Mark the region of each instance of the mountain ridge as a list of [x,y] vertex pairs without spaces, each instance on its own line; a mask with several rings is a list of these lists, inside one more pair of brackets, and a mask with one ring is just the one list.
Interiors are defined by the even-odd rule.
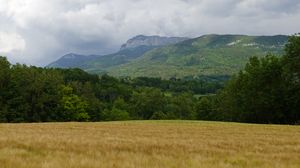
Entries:
[[[84,55],[72,53],[67,54],[61,57],[57,60],[47,65],[46,67],[61,68],[70,68],[75,67],[82,68],[87,66],[89,66],[84,64],[90,64],[91,61],[103,60],[104,58],[107,62],[109,59],[109,57],[118,57],[119,55],[119,58],[123,56],[128,57],[126,59],[130,60],[132,56],[134,58],[140,56],[147,51],[152,49],[154,48],[161,47],[167,45],[174,44],[190,38],[182,37],[172,37],[156,36],[152,36],[138,35],[128,40],[121,46],[120,50],[114,53],[105,55]],[[132,55],[131,55],[127,53],[131,51],[132,51]],[[111,62],[110,62],[109,64],[115,64]],[[120,61],[123,63],[125,62]],[[112,61],[114,60],[109,60]]]
[[[221,35],[215,34],[209,34],[194,38],[188,39],[172,44],[168,44],[160,46],[155,46],[153,42],[147,46],[142,45],[138,47],[121,47],[120,51],[116,53],[104,56],[98,57],[94,59],[86,61],[78,67],[92,73],[107,73],[114,76],[128,76],[137,77],[142,76],[167,78],[174,77],[180,77],[200,75],[230,75],[237,72],[242,69],[251,56],[256,56],[261,57],[269,53],[274,53],[276,56],[282,54],[284,46],[289,37],[284,35],[264,36],[232,35],[230,34]],[[137,36],[133,38],[140,39],[145,38],[142,36]],[[156,36],[148,36],[152,38]],[[131,40],[130,38],[127,42]]]

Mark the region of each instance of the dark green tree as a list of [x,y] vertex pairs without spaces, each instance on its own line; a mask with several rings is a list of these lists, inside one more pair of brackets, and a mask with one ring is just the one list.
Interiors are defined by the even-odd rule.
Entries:
[[7,97],[8,91],[9,93],[8,87],[10,80],[10,64],[5,57],[1,57],[0,55],[0,122],[5,122],[7,121],[6,117],[7,111]]
[[133,118],[140,119],[150,119],[152,116],[154,112],[163,111],[167,102],[165,97],[163,93],[158,89],[150,88],[142,88],[137,91],[138,92],[133,93],[131,102],[133,107],[133,111],[131,115]]
[[287,117],[288,122],[293,123],[300,123],[300,91],[300,34],[296,34],[296,35],[290,37],[287,44],[286,45],[285,52],[286,52],[283,58],[284,66],[284,71],[286,91],[285,93],[287,101],[286,108],[288,108]]
[[202,97],[199,101],[196,106],[196,115],[197,119],[202,120],[209,120],[213,118],[213,113],[212,115],[213,110],[213,106],[211,101],[206,97]]

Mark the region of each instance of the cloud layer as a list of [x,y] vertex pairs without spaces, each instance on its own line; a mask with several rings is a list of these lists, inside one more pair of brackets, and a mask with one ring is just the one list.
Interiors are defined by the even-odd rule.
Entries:
[[14,62],[18,62],[42,66],[56,59],[62,55],[70,52],[74,52],[82,54],[103,54],[112,52],[118,50],[120,45],[133,36],[140,34],[151,35],[180,36],[196,37],[205,34],[215,33],[222,34],[238,34],[261,35],[284,34],[292,34],[300,31],[300,0],[288,0],[284,1],[280,0],[216,0],[53,0],[49,1],[33,0],[0,0],[0,55],[7,55],[9,59]]

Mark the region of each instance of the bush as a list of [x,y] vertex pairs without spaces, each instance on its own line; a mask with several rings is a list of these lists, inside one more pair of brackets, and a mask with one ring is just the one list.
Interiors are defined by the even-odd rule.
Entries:
[[127,111],[118,109],[119,108],[113,108],[112,110],[106,109],[105,109],[103,113],[104,113],[104,120],[109,121],[117,121],[128,120],[129,118],[129,113]]
[[165,113],[161,111],[157,111],[156,113],[155,111],[150,119],[153,120],[163,120],[168,119],[168,117]]

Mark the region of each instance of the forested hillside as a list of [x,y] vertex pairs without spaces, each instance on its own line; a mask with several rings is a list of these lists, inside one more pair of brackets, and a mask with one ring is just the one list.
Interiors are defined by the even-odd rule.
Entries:
[[116,77],[158,77],[166,79],[173,77],[179,78],[208,75],[209,76],[231,75],[243,69],[248,60],[252,56],[263,57],[268,53],[272,53],[276,55],[282,55],[284,46],[287,42],[288,36],[281,35],[273,36],[257,36],[235,35],[205,35],[200,37],[191,39],[175,37],[170,38],[155,36],[138,36],[128,40],[118,52],[112,54],[101,56],[84,56],[76,54],[69,54],[50,64],[49,67],[69,68],[74,67],[80,68],[88,72],[96,74],[102,74],[106,73]]
[[288,38],[287,36],[256,36],[234,35],[205,35],[198,38],[190,39],[176,44],[150,50],[140,57],[126,64],[122,64],[118,66],[108,68],[108,73],[114,76],[131,76],[136,77],[140,76],[161,77],[166,78],[175,77],[179,77],[205,75],[231,75],[238,72],[239,70],[243,69],[249,58],[253,56],[262,57],[268,53],[272,53],[275,55],[281,55],[285,44]]

